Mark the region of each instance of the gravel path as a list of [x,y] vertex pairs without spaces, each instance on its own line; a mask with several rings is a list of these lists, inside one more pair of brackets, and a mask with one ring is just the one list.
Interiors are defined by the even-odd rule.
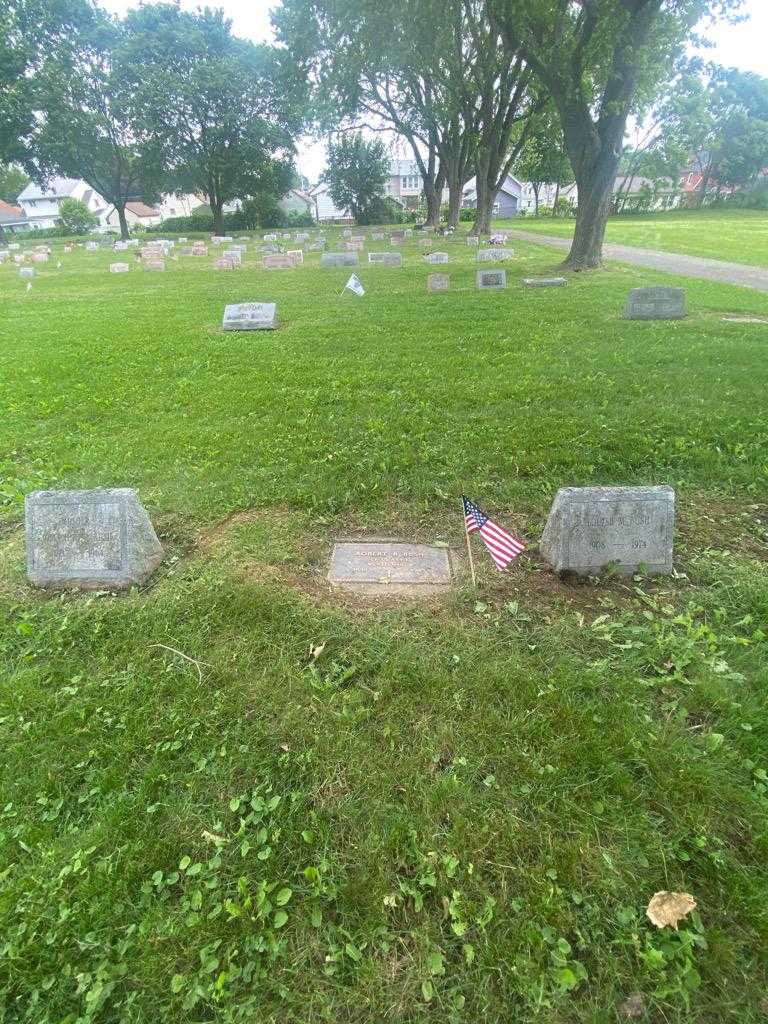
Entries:
[[[652,250],[631,246],[605,243],[603,251],[606,258],[665,272],[751,288],[768,293],[768,268],[760,267]],[[507,231],[510,236],[529,242],[556,247],[567,251],[570,247],[570,239],[517,230]]]

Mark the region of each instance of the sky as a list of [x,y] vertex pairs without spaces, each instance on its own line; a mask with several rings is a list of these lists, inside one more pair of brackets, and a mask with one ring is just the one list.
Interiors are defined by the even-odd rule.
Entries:
[[[723,65],[768,76],[768,0],[744,0],[742,13],[748,15],[748,20],[735,25],[719,24],[703,33],[713,45],[700,53],[707,59]],[[258,42],[271,40],[270,9],[274,4],[263,0],[181,0],[181,7],[188,10],[207,5],[222,8],[232,21],[234,34]],[[307,138],[298,141],[297,165],[300,172],[308,177],[311,182],[316,182],[325,165],[325,144]],[[99,5],[114,13],[123,15],[126,11],[139,5],[139,0],[101,0]],[[398,155],[406,157],[410,154],[404,148]]]

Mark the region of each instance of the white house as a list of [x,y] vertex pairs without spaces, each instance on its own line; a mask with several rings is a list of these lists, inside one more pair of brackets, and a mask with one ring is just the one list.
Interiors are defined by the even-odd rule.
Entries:
[[[144,227],[159,225],[163,219],[159,209],[139,201],[128,201],[125,210],[126,218],[129,228]],[[113,205],[107,211],[102,220],[102,226],[108,229],[120,230],[118,213]]]
[[342,221],[351,223],[354,219],[349,211],[342,210],[337,207],[330,196],[329,185],[325,183],[319,183],[310,193],[314,208],[315,219],[320,222]]
[[40,229],[57,227],[59,219],[59,203],[66,198],[73,198],[83,201],[91,212],[101,221],[108,210],[108,205],[104,199],[83,181],[65,178],[54,178],[44,187],[30,182],[19,195],[17,202],[24,212],[30,229]]

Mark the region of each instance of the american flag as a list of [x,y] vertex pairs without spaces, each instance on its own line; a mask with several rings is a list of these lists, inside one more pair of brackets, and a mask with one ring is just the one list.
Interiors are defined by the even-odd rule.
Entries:
[[524,550],[525,544],[492,521],[480,508],[466,497],[462,496],[467,533],[479,532],[497,568],[503,570]]

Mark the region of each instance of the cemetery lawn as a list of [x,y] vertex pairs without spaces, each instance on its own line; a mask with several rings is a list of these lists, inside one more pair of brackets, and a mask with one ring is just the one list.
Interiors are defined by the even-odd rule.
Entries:
[[[768,211],[736,210],[685,210],[634,216],[613,217],[608,221],[605,240],[614,243],[764,267],[768,267]],[[565,220],[542,216],[538,218],[529,217],[505,222],[507,226],[522,230],[563,237],[572,237],[575,221],[571,219]]]
[[[473,251],[451,242],[449,267],[428,268],[412,242],[401,270],[360,266],[366,296],[340,295],[349,270],[320,271],[316,252],[297,271],[261,271],[213,272],[209,260],[182,259],[163,273],[108,274],[112,253],[54,255],[27,293],[14,268],[1,267],[0,494],[0,1020],[30,1024],[292,1024],[380,1022],[600,1024],[628,1019],[625,1001],[636,994],[645,1022],[755,1022],[765,1019],[768,920],[768,643],[768,358],[768,324],[722,321],[730,313],[768,318],[768,295],[625,267],[570,277],[567,289],[523,290],[521,277],[555,272],[556,253],[517,242],[507,292],[476,292]],[[166,547],[167,560],[145,589],[124,596],[34,593],[24,576],[23,495],[38,488],[135,486]],[[676,577],[576,583],[554,577],[535,552],[550,504],[560,485],[663,484],[677,489]],[[333,537],[376,535],[450,544],[463,558],[462,491],[528,540],[531,548],[507,574],[497,574],[478,543],[478,591],[466,580],[444,601],[383,606],[329,596],[323,581]],[[685,286],[691,316],[673,323],[624,322],[619,316],[629,287],[657,283]],[[221,333],[225,302],[277,301],[281,328],[273,333]],[[644,908],[659,889],[691,893],[699,908],[675,930],[652,927]],[[427,272],[449,270],[452,291],[425,295]]]

